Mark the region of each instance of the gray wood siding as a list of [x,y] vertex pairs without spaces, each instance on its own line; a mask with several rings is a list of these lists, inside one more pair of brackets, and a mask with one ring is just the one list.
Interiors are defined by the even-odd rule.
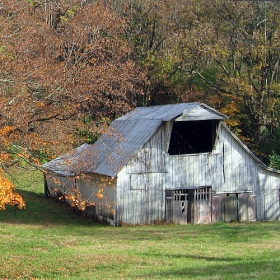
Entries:
[[[219,141],[217,145],[217,152],[223,156],[223,171],[225,179],[223,184],[217,187],[216,191],[227,191],[231,192],[244,191],[255,191],[259,186],[258,178],[259,166],[259,162],[245,149],[243,145],[233,137],[231,133],[222,126],[220,128],[220,137]],[[219,173],[219,170],[215,171]]]
[[118,174],[117,187],[117,219],[120,223],[137,225],[138,224],[149,224],[159,220],[165,220],[165,194],[164,190],[165,186],[165,173],[128,174],[126,171],[126,167]]
[[278,172],[272,171],[261,166],[259,174],[259,180],[261,184],[261,190],[262,196],[260,196],[258,203],[259,208],[258,211],[261,220],[280,220],[280,203],[279,199],[280,181],[280,173]]
[[83,200],[84,200],[90,205],[94,205],[95,207],[96,214],[113,220],[114,219],[116,200],[116,189],[115,185],[117,180],[106,176],[102,176],[97,174],[88,174],[87,176],[83,177],[76,180],[76,185],[80,192]]
[[206,154],[199,154],[201,155],[195,154],[197,155],[190,155],[170,156],[168,170],[169,168],[168,179],[168,189],[188,188],[192,188],[202,186],[211,186],[213,178],[216,175],[212,172],[214,171],[213,164],[216,164],[216,162],[211,163],[209,156]]
[[[85,201],[88,206],[94,206],[94,211],[93,215],[97,216],[97,215],[113,220],[114,218],[116,202],[116,187],[115,189],[116,180],[109,177],[103,176],[96,174],[90,174],[78,178],[72,177],[58,176],[54,174],[46,174],[46,182],[49,190],[52,197],[56,197],[57,190],[59,189],[60,195],[65,194],[69,194],[73,193],[73,190],[77,187],[81,196],[80,200]],[[70,204],[73,203],[69,200],[65,201]]]
[[222,127],[220,127],[220,134],[215,148],[212,153],[197,154],[170,156],[168,169],[169,173],[169,180],[170,188],[192,188],[202,186],[212,186],[213,192],[228,192],[253,191],[258,187],[258,173],[259,165],[241,145]]
[[171,124],[170,122],[161,126],[161,127],[146,144],[118,174],[117,187],[117,199],[118,203],[117,208],[117,218],[121,223],[140,224],[149,224],[161,220],[159,221],[165,220],[165,199],[166,177],[168,166],[168,159],[169,155],[166,153],[171,133]]
[[257,213],[256,217],[252,214],[246,214],[243,205],[240,209],[241,213],[245,212],[240,218],[241,221],[248,216],[249,220],[259,219],[279,220],[279,205],[280,173],[268,171],[252,154],[241,142],[236,139],[230,131],[223,126],[220,126],[214,149],[211,153],[180,155],[173,155],[171,156],[167,153],[172,124],[165,123],[127,165],[119,172],[117,186],[118,218],[125,223],[138,224],[146,224],[158,220],[165,220],[165,191],[168,189],[195,188],[203,186],[211,186],[213,193],[219,194],[228,193],[239,193],[240,199],[242,198],[242,193],[246,193],[250,192],[255,197],[254,202]]
[[51,196],[55,196],[55,194],[57,191],[58,190],[63,194],[69,190],[69,189],[73,189],[75,185],[75,181],[74,177],[72,177],[60,176],[53,173],[49,173],[45,175],[46,181],[46,182],[51,195]]
[[164,124],[161,127],[151,138],[145,145],[144,147],[140,149],[137,153],[130,161],[126,166],[126,172],[130,174],[147,173],[161,173],[167,172],[167,167],[168,155],[167,153],[168,145],[171,133],[171,122]]
[[[124,170],[119,172],[118,176],[117,185],[117,219],[119,224],[125,223],[132,224],[147,224],[147,208],[146,210],[147,202],[147,189],[143,185],[139,185],[136,189],[135,184],[139,184],[141,180],[143,184],[143,178],[139,179],[141,178],[137,177],[142,175],[140,174],[134,174],[137,176],[131,176]],[[145,182],[148,182],[148,178],[145,178]],[[133,190],[131,190],[131,185],[133,186]]]

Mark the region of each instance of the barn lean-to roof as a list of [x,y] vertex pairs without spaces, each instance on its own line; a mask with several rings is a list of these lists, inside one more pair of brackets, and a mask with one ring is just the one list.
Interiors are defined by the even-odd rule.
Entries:
[[158,129],[163,122],[174,120],[186,120],[219,119],[221,120],[226,118],[226,116],[202,103],[195,102],[191,103],[185,103],[164,105],[148,107],[139,107],[112,122],[107,133],[103,134],[93,145],[85,144],[73,150],[68,153],[49,162],[42,166],[46,169],[62,175],[73,175],[77,173],[95,173],[112,177],[116,176],[118,172],[137,152],[142,147],[143,147]]

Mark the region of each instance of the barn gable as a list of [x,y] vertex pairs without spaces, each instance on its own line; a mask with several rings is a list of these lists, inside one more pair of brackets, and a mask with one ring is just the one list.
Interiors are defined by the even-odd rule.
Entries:
[[104,134],[92,145],[85,144],[78,148],[42,166],[46,169],[55,172],[61,172],[66,174],[83,172],[90,173],[95,173],[112,177],[116,176],[118,172],[137,152],[152,136],[164,122],[175,120],[181,121],[187,118],[189,121],[197,119],[201,121],[203,114],[208,121],[210,119],[221,120],[227,117],[204,104],[195,102],[191,103],[174,104],[148,107],[138,107],[129,113],[113,121],[109,128],[108,132]]

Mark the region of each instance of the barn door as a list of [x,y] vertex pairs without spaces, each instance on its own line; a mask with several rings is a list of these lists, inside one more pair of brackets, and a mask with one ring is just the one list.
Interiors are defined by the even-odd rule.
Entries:
[[212,188],[210,187],[200,187],[196,189],[195,188],[193,195],[193,206],[191,209],[192,213],[191,218],[192,216],[191,222],[195,224],[203,224],[210,223],[212,220]]
[[222,197],[222,218],[224,222],[231,222],[238,221],[238,194],[236,193],[230,194],[223,194]]
[[238,194],[238,222],[247,222],[256,221],[256,197],[253,193],[247,192],[249,193],[242,193]]
[[208,187],[201,187],[194,189],[184,189],[170,190],[166,192],[166,221],[169,222],[173,221],[174,223],[181,224],[190,224],[188,223],[197,224],[208,223],[212,221],[212,197],[211,192],[212,188],[207,186]]
[[240,222],[248,222],[256,220],[256,197],[253,193],[249,192],[247,193],[235,193],[223,194],[221,197],[221,202],[222,210],[221,208],[222,216],[222,220],[225,222],[231,222],[235,221]]
[[188,199],[188,190],[184,189],[180,189],[176,190],[170,190],[166,192],[166,221],[169,222],[173,222],[177,224],[187,224],[188,222],[188,206],[189,208]]

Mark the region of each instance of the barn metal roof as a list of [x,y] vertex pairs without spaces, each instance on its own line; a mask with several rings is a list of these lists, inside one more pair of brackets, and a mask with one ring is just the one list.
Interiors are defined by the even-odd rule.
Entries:
[[203,108],[209,119],[209,112],[218,119],[224,119],[227,117],[204,104],[195,102],[189,103],[174,104],[146,107],[138,107],[127,114],[113,121],[109,128],[108,132],[101,136],[93,145],[85,144],[65,155],[51,161],[43,165],[44,168],[63,175],[69,175],[80,172],[95,173],[114,177],[120,170],[154,134],[163,122],[174,120],[181,116],[185,116],[196,108]]
[[155,119],[165,121],[169,121],[182,114],[182,113],[185,109],[188,112],[193,109],[200,105],[200,103],[196,102],[192,102],[194,103],[188,103],[172,104],[155,106],[145,107],[137,107],[132,111],[121,117],[116,120],[120,121],[125,120],[146,119]]

